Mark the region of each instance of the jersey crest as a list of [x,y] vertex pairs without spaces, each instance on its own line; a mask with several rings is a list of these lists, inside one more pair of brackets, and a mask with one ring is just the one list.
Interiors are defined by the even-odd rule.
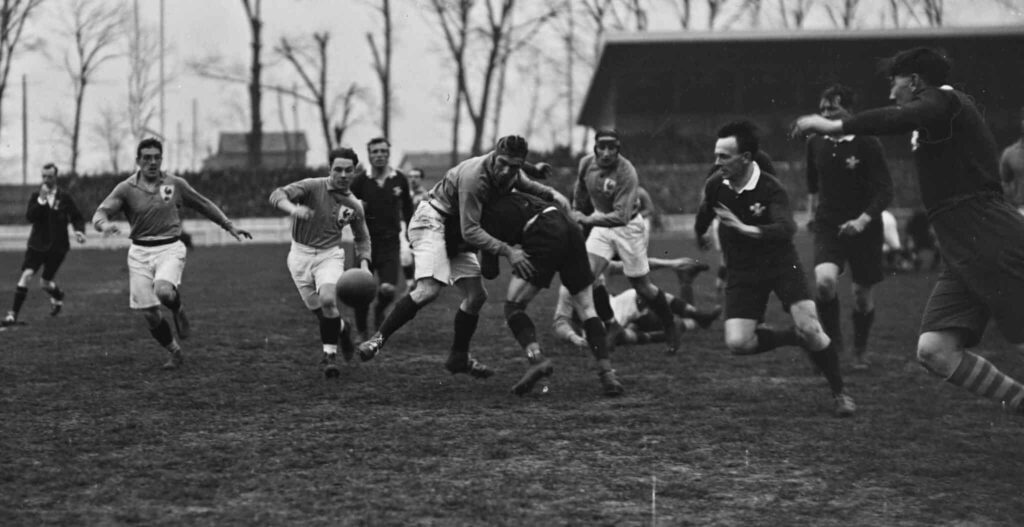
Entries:
[[611,194],[617,186],[617,182],[613,179],[607,177],[602,183],[601,188],[603,192],[607,194]]
[[355,215],[355,210],[347,206],[343,205],[339,207],[337,217],[337,223],[339,227],[343,227],[347,225],[354,219]]
[[760,202],[755,202],[754,204],[750,205],[749,209],[754,217],[759,217],[763,214],[766,209]]
[[846,165],[847,169],[851,170],[855,170],[857,166],[861,163],[861,160],[856,157],[851,155],[844,160]]
[[159,192],[161,197],[164,202],[169,202],[173,198],[174,192],[174,186],[170,184],[164,184],[160,186]]

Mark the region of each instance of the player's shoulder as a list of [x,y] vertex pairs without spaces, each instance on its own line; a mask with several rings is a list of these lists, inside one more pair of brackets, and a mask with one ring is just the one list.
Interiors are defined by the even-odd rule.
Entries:
[[771,191],[781,191],[785,193],[787,191],[779,178],[769,173],[762,171],[759,176],[758,187],[761,187]]
[[618,173],[623,176],[628,177],[637,177],[637,171],[635,167],[631,161],[627,158],[619,154],[618,163]]

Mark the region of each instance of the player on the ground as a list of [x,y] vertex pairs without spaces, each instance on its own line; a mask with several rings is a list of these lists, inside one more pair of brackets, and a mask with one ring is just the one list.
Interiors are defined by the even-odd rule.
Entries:
[[[596,361],[597,372],[605,396],[619,396],[624,391],[611,365],[605,329],[594,308],[591,285],[595,281],[590,269],[583,233],[567,214],[552,202],[521,192],[514,192],[489,203],[482,215],[481,226],[485,231],[499,240],[510,245],[518,245],[528,256],[535,271],[529,276],[514,268],[505,301],[505,316],[508,326],[526,354],[530,367],[512,391],[519,396],[528,393],[541,378],[551,375],[553,368],[551,361],[542,354],[537,338],[535,325],[526,312],[529,302],[543,289],[548,287],[555,274],[558,273],[570,302],[574,301],[585,331],[586,340]],[[492,280],[500,273],[497,254],[483,252],[481,265],[483,276]]]
[[1016,207],[1024,207],[1024,185],[1022,181],[1024,177],[1024,109],[1022,107],[1020,117],[1021,137],[1002,151],[999,164],[1000,177],[1005,194],[1011,203]]
[[[667,352],[674,355],[679,349],[679,334],[664,292],[651,282],[649,274],[647,221],[638,212],[637,188],[639,183],[637,173],[631,162],[620,154],[620,139],[615,131],[604,130],[596,132],[594,151],[580,161],[573,202],[575,209],[572,217],[585,228],[591,228],[586,244],[593,274],[600,277],[614,256],[618,255],[623,263],[624,274],[638,293],[650,306],[661,322],[667,338]],[[618,332],[606,288],[602,285],[594,285],[594,299],[599,315],[613,336]]]
[[305,305],[318,319],[323,352],[324,377],[335,378],[340,375],[336,359],[339,348],[346,362],[352,358],[354,351],[350,325],[340,315],[335,285],[345,269],[345,253],[341,246],[341,233],[344,226],[349,225],[353,234],[356,260],[363,269],[369,269],[371,250],[371,241],[361,203],[350,191],[349,186],[355,175],[358,156],[351,148],[337,148],[329,153],[330,168],[327,176],[304,179],[275,189],[270,195],[270,204],[292,216],[292,242],[287,261],[289,271]]
[[237,240],[253,238],[248,231],[237,228],[214,203],[197,191],[184,179],[161,171],[163,145],[157,138],[146,138],[138,144],[136,162],[139,170],[117,185],[98,207],[92,219],[94,228],[105,235],[118,234],[120,229],[110,219],[119,212],[124,213],[131,227],[129,236],[132,242],[127,254],[130,286],[130,307],[142,314],[154,339],[169,352],[169,359],[164,365],[165,370],[179,368],[185,362],[180,345],[160,309],[161,304],[171,309],[178,338],[187,339],[191,333],[189,320],[186,316],[179,288],[186,259],[186,246],[180,241],[181,225],[180,210],[182,206],[190,207],[220,226]]
[[[881,143],[875,136],[839,135],[814,135],[807,140],[806,174],[808,193],[808,211],[813,216],[814,252],[814,271],[817,293],[817,308],[823,328],[832,340],[837,353],[842,353],[841,306],[837,290],[839,276],[848,264],[852,275],[852,290],[855,302],[852,317],[854,330],[853,347],[853,369],[864,370],[870,366],[866,356],[869,334],[875,318],[874,288],[883,278],[882,262],[883,226],[880,215],[893,199],[892,182]],[[820,114],[827,118],[844,118],[852,115],[855,94],[852,89],[836,83],[822,92],[819,104]]]
[[1024,414],[1024,385],[1001,372],[986,359],[965,349],[977,345],[990,318],[994,319],[1006,338],[1015,345],[1024,342],[1024,227],[1024,216],[1005,198],[997,167],[998,151],[993,137],[971,96],[945,85],[951,68],[949,60],[936,50],[921,47],[899,52],[884,62],[891,82],[890,97],[896,105],[865,111],[840,121],[817,116],[801,116],[794,125],[794,133],[853,134],[871,135],[912,133],[912,147],[923,202],[937,237],[945,266],[934,287],[923,314],[917,349],[917,359],[935,374],[978,395],[1001,401],[1009,410]]
[[70,248],[67,225],[72,224],[76,241],[81,244],[86,242],[84,220],[72,196],[66,190],[58,188],[58,168],[51,162],[42,167],[43,184],[38,192],[31,193],[27,207],[26,218],[32,225],[20,277],[17,284],[12,307],[0,325],[5,326],[17,324],[20,311],[28,293],[28,287],[34,275],[41,267],[40,286],[50,296],[51,316],[57,316],[62,309],[65,292],[55,283],[55,277]]
[[[374,331],[378,330],[387,308],[394,300],[401,267],[400,247],[403,227],[411,219],[413,208],[409,182],[404,174],[389,165],[390,143],[385,137],[377,137],[370,140],[367,145],[370,168],[368,173],[357,174],[351,183],[351,193],[363,203],[372,247],[372,270],[377,274],[379,285],[374,311]],[[354,306],[356,328],[361,342],[368,337],[368,317],[369,305]]]
[[[775,177],[761,171],[754,159],[759,142],[754,125],[746,120],[727,123],[718,132],[715,147],[715,173],[706,182],[702,201],[695,222],[698,245],[703,250],[709,247],[704,235],[716,215],[720,221],[719,234],[727,268],[725,292],[725,341],[732,354],[743,355],[763,353],[784,345],[801,345],[829,383],[834,400],[836,416],[851,416],[855,411],[854,400],[845,392],[837,353],[828,336],[821,327],[792,238],[796,231],[786,191]],[[794,326],[776,330],[760,323],[773,291],[793,318]]]
[[[407,234],[407,223],[405,223],[400,234],[400,259],[406,284],[406,291],[411,290],[415,282],[414,277],[414,266],[412,253]],[[422,169],[416,168],[409,169],[408,178],[410,188],[410,192],[413,204],[413,210],[418,207],[419,203],[427,198],[427,190],[424,186],[425,175]]]
[[528,151],[526,139],[512,135],[500,138],[493,152],[466,160],[450,170],[430,191],[428,200],[421,202],[410,221],[408,232],[414,256],[416,282],[413,290],[396,303],[376,334],[358,346],[361,360],[372,360],[394,332],[414,318],[419,310],[436,299],[444,287],[455,284],[463,297],[455,315],[453,343],[444,367],[451,373],[467,373],[474,377],[485,378],[493,374],[491,369],[469,355],[469,344],[478,322],[479,312],[488,298],[481,279],[480,266],[475,250],[504,256],[521,276],[529,278],[534,270],[526,252],[496,239],[480,227],[481,212],[496,199],[515,190],[532,194],[568,208],[567,200],[551,188],[531,180],[521,173]]

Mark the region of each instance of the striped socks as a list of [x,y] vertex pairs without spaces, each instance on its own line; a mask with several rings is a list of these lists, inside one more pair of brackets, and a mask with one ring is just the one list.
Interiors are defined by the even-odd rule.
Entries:
[[1022,411],[1022,400],[1024,400],[1024,385],[999,371],[996,367],[982,357],[970,352],[964,351],[961,363],[947,381],[955,385],[960,386],[975,394],[1003,402],[1010,409],[1017,412]]

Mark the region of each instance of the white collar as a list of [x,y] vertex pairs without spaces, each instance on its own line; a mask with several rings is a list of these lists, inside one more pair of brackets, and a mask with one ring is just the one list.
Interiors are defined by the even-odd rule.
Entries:
[[[761,172],[759,166],[756,162],[752,162],[753,170],[748,182],[741,188],[737,190],[733,189],[736,194],[740,194],[746,191],[751,191],[757,186]],[[723,179],[724,183],[732,189],[733,188],[731,182],[727,179]]]
[[828,135],[824,137],[836,143],[847,142],[852,142],[856,136],[852,134],[846,134],[848,135],[839,136],[837,137]]

